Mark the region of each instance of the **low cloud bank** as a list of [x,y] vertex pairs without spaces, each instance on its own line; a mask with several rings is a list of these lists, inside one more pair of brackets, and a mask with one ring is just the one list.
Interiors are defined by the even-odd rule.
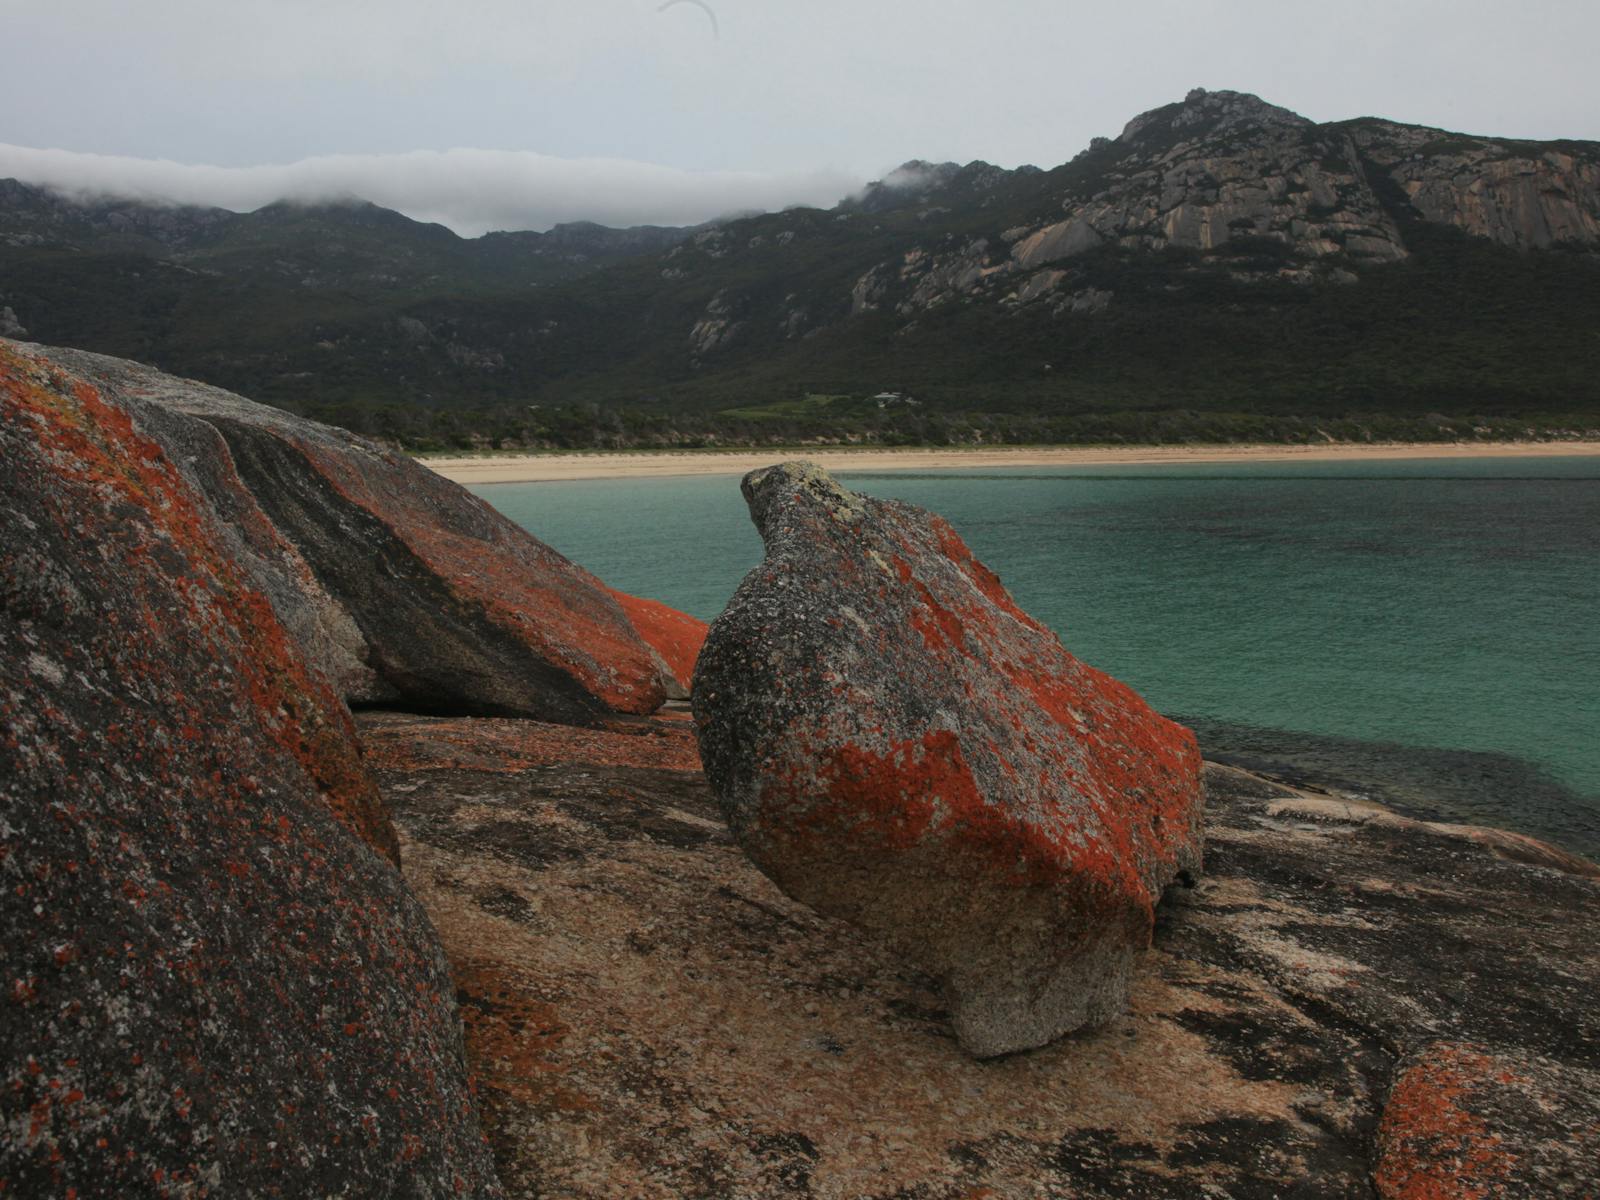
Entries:
[[361,198],[421,220],[441,223],[468,237],[492,230],[545,230],[561,222],[585,220],[613,226],[696,224],[727,215],[805,205],[828,207],[862,187],[861,179],[835,171],[776,173],[715,171],[697,172],[627,160],[558,158],[529,152],[459,149],[378,155],[330,155],[280,165],[225,167],[22,147],[0,143],[0,175],[72,195],[121,197],[161,203],[214,206],[244,212],[280,200],[312,202]]

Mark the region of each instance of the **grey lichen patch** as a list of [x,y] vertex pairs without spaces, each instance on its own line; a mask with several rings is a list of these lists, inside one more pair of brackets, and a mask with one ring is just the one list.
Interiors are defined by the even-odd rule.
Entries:
[[802,460],[793,460],[752,472],[744,477],[741,487],[753,521],[764,538],[768,536],[772,520],[798,505],[818,506],[836,521],[856,522],[866,513],[861,499],[837,483],[829,473],[816,464]]

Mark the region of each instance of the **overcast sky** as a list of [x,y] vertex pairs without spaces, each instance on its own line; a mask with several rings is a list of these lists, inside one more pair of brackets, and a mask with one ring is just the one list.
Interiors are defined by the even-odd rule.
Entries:
[[472,235],[487,228],[542,228],[565,219],[686,224],[734,210],[829,202],[909,158],[1056,165],[1135,115],[1200,87],[1248,90],[1321,121],[1369,114],[1499,136],[1600,138],[1600,4],[1593,0],[1355,0],[1317,8],[1266,0],[1146,0],[1130,4],[1052,0],[704,0],[491,0],[0,0],[6,66],[0,73],[0,174],[250,209],[283,195],[357,194]]

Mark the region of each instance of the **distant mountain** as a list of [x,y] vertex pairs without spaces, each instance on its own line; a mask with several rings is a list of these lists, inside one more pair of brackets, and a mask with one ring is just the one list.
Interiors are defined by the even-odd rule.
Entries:
[[469,282],[502,277],[523,283],[545,283],[575,277],[623,258],[663,250],[690,236],[693,230],[647,226],[618,230],[587,222],[558,225],[548,232],[501,232],[464,240],[442,225],[422,223],[356,198],[342,203],[307,204],[284,201],[242,214],[218,208],[166,206],[124,199],[73,199],[14,180],[0,180],[0,246],[92,254],[133,253],[245,279],[255,274],[293,278],[310,287],[342,286],[427,287],[448,279]]
[[1600,143],[1490,139],[1370,118],[1320,125],[1245,93],[1199,91],[1136,118],[1053,170],[910,162],[832,210],[797,209],[688,230],[611,230],[587,224],[468,240],[369,205],[273,206],[248,215],[112,201],[81,205],[14,182],[0,183],[0,306],[35,337],[145,360],[294,407],[370,426],[372,408],[417,403],[448,411],[500,406],[546,414],[496,422],[512,436],[561,440],[547,414],[578,402],[623,416],[591,423],[625,438],[649,428],[687,429],[689,412],[715,437],[895,429],[909,436],[1296,436],[1348,420],[1376,430],[1387,417],[1456,433],[1503,419],[1549,429],[1600,418]]

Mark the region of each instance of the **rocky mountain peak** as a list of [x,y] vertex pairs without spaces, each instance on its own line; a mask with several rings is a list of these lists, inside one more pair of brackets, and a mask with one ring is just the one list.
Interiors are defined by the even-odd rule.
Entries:
[[1190,91],[1182,102],[1171,104],[1143,113],[1129,121],[1119,137],[1120,142],[1132,144],[1150,140],[1162,134],[1191,138],[1199,134],[1216,133],[1242,128],[1310,128],[1314,123],[1291,110],[1271,104],[1253,94],[1227,90],[1210,91],[1197,87]]
[[905,190],[926,190],[933,189],[948,183],[961,171],[961,165],[952,161],[934,163],[918,159],[909,160],[893,170],[881,182],[881,186]]
[[883,179],[869,183],[855,198],[845,202],[865,212],[880,212],[909,203],[915,203],[951,185],[964,169],[956,162],[933,163],[915,158],[908,161],[886,174]]
[[933,163],[922,160],[910,160],[890,172],[881,180],[873,182],[840,207],[868,213],[882,213],[898,208],[929,204],[948,205],[991,193],[1011,179],[1040,173],[1038,168],[1028,167],[1012,171],[979,159],[963,164],[952,162]]

